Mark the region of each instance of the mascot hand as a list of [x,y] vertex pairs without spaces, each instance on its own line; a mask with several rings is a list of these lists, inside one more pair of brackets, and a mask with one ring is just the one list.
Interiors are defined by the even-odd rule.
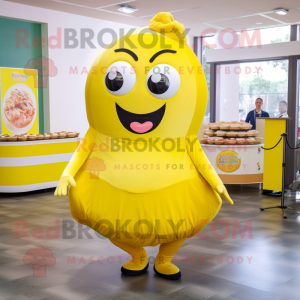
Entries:
[[73,187],[77,186],[76,185],[74,178],[71,176],[64,176],[60,178],[58,185],[55,191],[54,196],[66,196],[67,194],[67,188],[70,184]]
[[230,197],[224,185],[218,185],[217,187],[216,185],[215,191],[230,204],[233,205],[234,203]]

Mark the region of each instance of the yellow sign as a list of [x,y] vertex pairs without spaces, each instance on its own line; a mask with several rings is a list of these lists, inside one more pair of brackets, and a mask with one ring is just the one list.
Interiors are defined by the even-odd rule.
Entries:
[[30,71],[22,69],[6,68],[0,68],[1,99],[1,115],[2,133],[5,134],[39,133],[38,114],[38,91],[37,86],[35,83],[37,76],[37,70],[30,70]]
[[239,169],[241,164],[241,159],[239,154],[232,150],[224,150],[219,153],[216,158],[216,164],[218,168],[222,171],[226,173],[232,173]]
[[[264,151],[264,163],[263,184],[263,188],[269,190],[282,191],[282,173],[283,151],[283,139],[278,145],[278,146],[271,150]],[[279,118],[275,120],[273,119],[265,119],[265,143],[264,147],[269,148],[273,147],[279,140],[281,136],[281,134],[286,132],[286,118]]]

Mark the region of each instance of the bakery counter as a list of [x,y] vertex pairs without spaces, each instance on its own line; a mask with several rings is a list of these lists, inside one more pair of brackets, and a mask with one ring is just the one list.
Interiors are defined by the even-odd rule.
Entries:
[[200,145],[223,182],[226,184],[238,184],[263,183],[263,177],[264,151],[261,147],[265,145],[261,144],[249,144],[237,145],[239,144],[229,145],[202,144]]
[[55,139],[30,141],[0,142],[0,193],[11,193],[24,192],[56,187],[59,179],[64,169],[71,158],[78,144],[78,138],[65,138],[63,139]]

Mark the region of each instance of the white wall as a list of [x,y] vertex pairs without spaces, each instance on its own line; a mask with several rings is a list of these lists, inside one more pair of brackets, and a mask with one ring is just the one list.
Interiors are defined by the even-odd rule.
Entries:
[[234,68],[239,67],[239,64],[230,64],[231,71],[227,73],[225,67],[221,67],[216,76],[217,91],[216,98],[216,121],[239,121],[239,75],[233,72]]
[[[85,103],[85,84],[87,75],[84,71],[81,75],[84,66],[88,70],[101,49],[97,41],[96,37],[99,31],[104,28],[111,28],[118,33],[121,27],[127,32],[131,28],[136,28],[134,26],[76,15],[14,3],[8,2],[4,2],[0,0],[0,16],[48,24],[48,36],[57,35],[57,29],[62,27],[62,42],[64,39],[63,32],[65,28],[72,28],[76,30],[78,37],[81,28],[89,28],[93,30],[95,34],[93,41],[97,49],[92,49],[88,46],[84,49],[77,48],[73,49],[64,49],[63,44],[61,49],[49,49],[48,55],[58,69],[58,74],[54,77],[49,77],[49,95],[50,117],[50,127],[49,131],[53,132],[58,131],[80,131],[83,136],[89,127],[86,116]],[[70,67],[77,67],[79,75],[70,75]],[[192,47],[194,37],[188,36],[188,45]],[[112,38],[108,35],[104,35],[104,42],[109,43]]]
[[194,43],[194,37],[189,35],[187,35],[187,43],[189,47],[193,50],[195,49],[193,49]]

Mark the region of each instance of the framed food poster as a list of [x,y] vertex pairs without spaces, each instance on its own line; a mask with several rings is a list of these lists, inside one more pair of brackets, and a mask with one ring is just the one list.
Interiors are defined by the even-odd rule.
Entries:
[[2,134],[6,134],[39,133],[38,114],[38,96],[37,79],[38,71],[34,69],[32,70],[26,69],[8,68],[0,67],[1,109],[1,124]]

